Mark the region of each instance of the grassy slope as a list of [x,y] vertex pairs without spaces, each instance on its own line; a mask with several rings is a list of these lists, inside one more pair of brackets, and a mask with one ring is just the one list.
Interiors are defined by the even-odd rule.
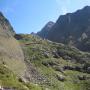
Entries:
[[[8,68],[12,70],[13,72],[14,70],[16,74],[21,75],[24,73],[25,67],[24,58],[23,53],[19,44],[17,40],[14,39],[11,34],[9,35],[10,34],[6,32],[2,27],[1,25],[0,28],[0,63],[1,63],[5,62],[3,63],[7,64]],[[21,67],[20,65],[21,63]]]
[[29,83],[25,83],[21,81],[20,80],[20,79],[15,76],[17,75],[14,75],[12,71],[10,71],[5,65],[1,65],[0,63],[0,86],[2,86],[6,88],[10,88],[14,89],[15,88],[17,90],[42,90],[42,88],[37,85],[36,85]]
[[[58,58],[54,58],[52,53],[51,52],[56,50],[57,47],[60,51],[61,51],[65,53],[65,55],[69,55],[71,57],[80,58],[80,60],[82,60],[81,58],[85,56],[86,57],[88,57],[90,55],[89,53],[85,53],[78,50],[77,49],[68,47],[61,44],[57,44],[44,40],[40,39],[39,37],[35,37],[31,35],[22,35],[22,40],[21,38],[20,42],[24,47],[24,48],[27,52],[29,57],[28,62],[32,63],[37,69],[39,72],[40,73],[44,75],[48,79],[49,83],[44,84],[43,86],[49,88],[51,90],[90,90],[90,79],[86,80],[80,80],[78,79],[78,75],[80,76],[87,75],[85,76],[90,77],[90,74],[85,73],[77,71],[69,70],[63,71],[63,73],[55,70],[53,67],[54,66],[48,66],[48,67],[42,64],[44,63],[42,62],[47,63],[51,62],[56,63],[56,66],[62,67],[66,65],[71,66],[80,66],[84,65],[79,63],[80,62],[73,62],[69,60],[64,60],[63,57]],[[63,82],[58,80],[56,76],[58,75],[61,75],[65,77],[65,81]],[[44,52],[48,52],[48,57],[47,57],[42,53]]]
[[4,62],[8,67],[10,69],[15,72],[15,73],[19,75],[23,75],[25,68],[24,59],[23,54],[19,45],[17,41],[13,38],[9,38],[9,39],[1,37],[0,38],[0,44],[1,42],[0,47],[0,59],[1,57],[0,61],[1,63]]
[[[27,69],[24,61],[24,57],[23,52],[20,46],[18,41],[13,37],[15,34],[14,30],[13,29],[8,20],[4,17],[2,13],[0,11],[0,86],[6,87],[9,88],[17,88],[14,90],[41,90],[41,87],[38,86],[30,83],[28,84],[29,83],[24,83],[24,81],[22,81],[23,75],[24,77]],[[21,78],[19,78],[20,76]]]

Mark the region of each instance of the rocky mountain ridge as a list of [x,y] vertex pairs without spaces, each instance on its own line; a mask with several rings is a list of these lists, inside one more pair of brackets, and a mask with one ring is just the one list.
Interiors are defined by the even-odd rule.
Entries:
[[[57,21],[49,31],[47,35],[48,36],[43,37],[37,33],[37,34],[43,38],[45,38],[55,42],[63,43],[65,44],[72,45],[80,49],[81,50],[86,51],[90,51],[90,6],[88,6],[84,7],[84,8],[73,13],[68,13],[65,15],[61,15],[58,19]],[[42,33],[42,30],[41,31]],[[45,35],[45,32],[44,33]]]

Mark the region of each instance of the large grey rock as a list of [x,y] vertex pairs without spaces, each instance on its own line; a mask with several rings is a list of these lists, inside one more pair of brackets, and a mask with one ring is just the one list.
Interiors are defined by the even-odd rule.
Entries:
[[65,76],[57,74],[57,78],[58,80],[63,82],[63,81],[67,80],[65,78]]

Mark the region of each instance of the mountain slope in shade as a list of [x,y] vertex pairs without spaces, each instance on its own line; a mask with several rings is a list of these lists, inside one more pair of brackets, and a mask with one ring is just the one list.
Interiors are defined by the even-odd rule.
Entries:
[[23,52],[17,40],[13,37],[15,34],[15,33],[12,27],[9,22],[2,14],[1,12],[0,14],[0,61],[1,65],[2,63],[6,65],[10,70],[14,71],[14,73],[19,75],[20,76],[24,74],[25,67],[24,58]]
[[[80,50],[89,51],[90,51],[90,6],[88,6],[84,7],[84,8],[73,13],[69,13],[65,15],[60,16],[56,23],[54,25],[49,31],[47,36],[44,37],[47,38],[52,41],[66,44],[73,45],[80,49]],[[40,36],[42,37],[41,34]]]
[[47,38],[47,36],[50,30],[53,26],[55,23],[51,21],[47,23],[43,29],[39,32],[36,34],[43,38]]

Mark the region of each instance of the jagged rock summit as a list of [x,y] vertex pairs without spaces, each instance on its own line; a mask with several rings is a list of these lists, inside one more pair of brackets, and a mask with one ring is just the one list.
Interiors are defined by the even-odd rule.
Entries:
[[55,23],[51,21],[49,21],[40,32],[39,32],[36,34],[43,38],[47,38],[47,36],[51,28],[52,28]]

